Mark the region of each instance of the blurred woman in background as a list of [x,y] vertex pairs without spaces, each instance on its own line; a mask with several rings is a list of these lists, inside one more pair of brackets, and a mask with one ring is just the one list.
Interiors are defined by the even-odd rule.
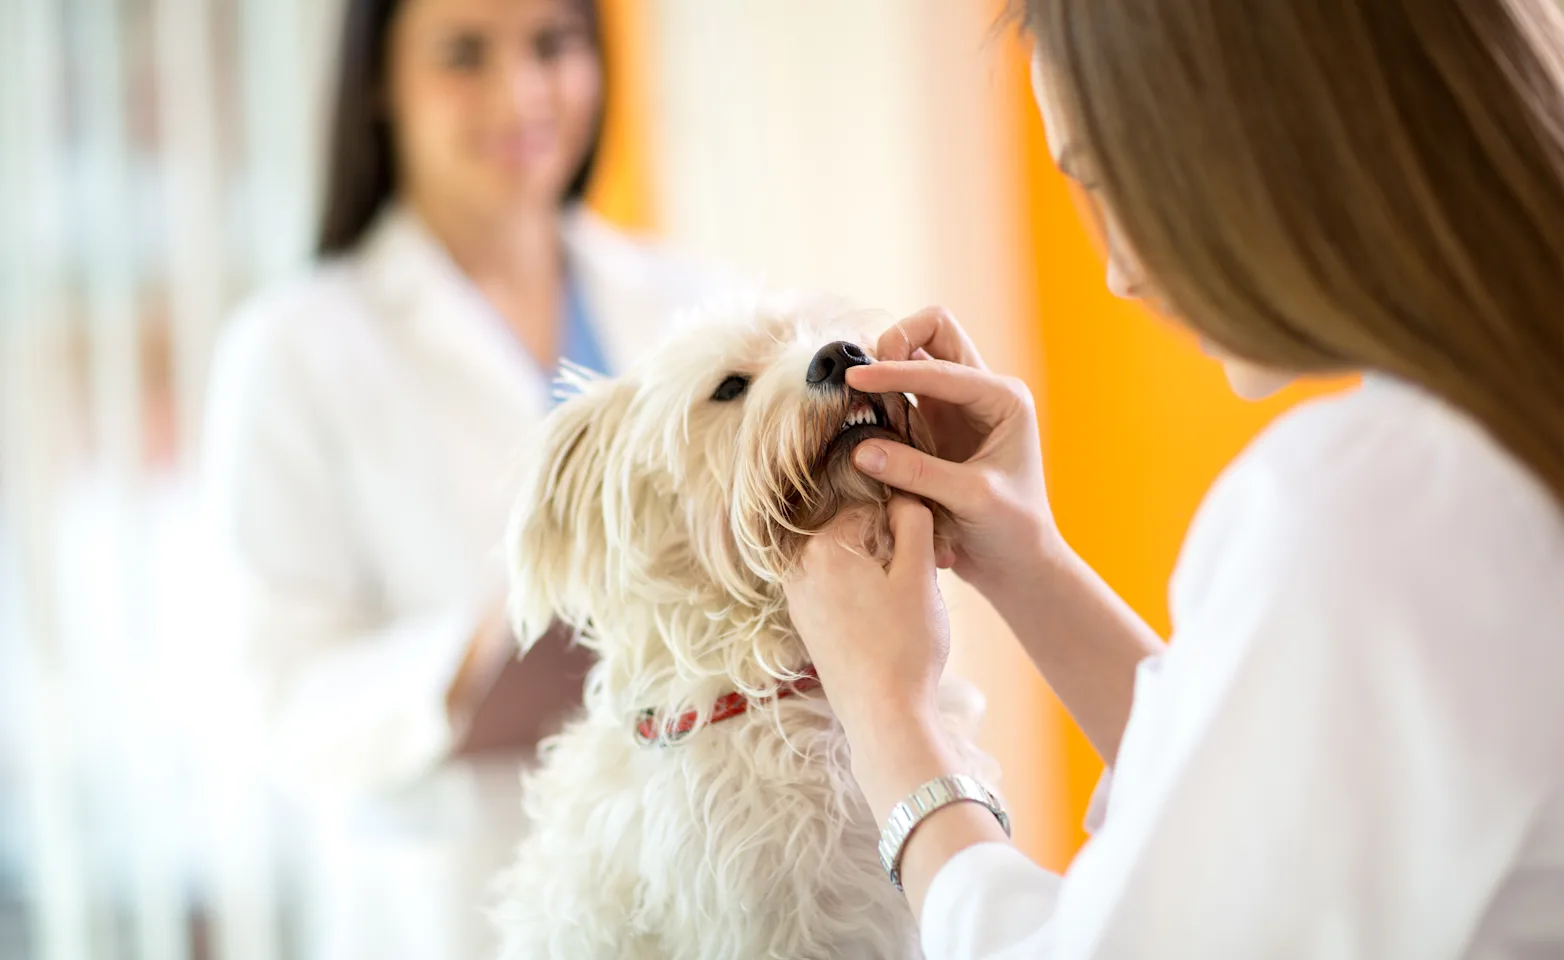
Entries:
[[485,951],[484,886],[517,840],[517,764],[578,696],[585,665],[560,636],[545,639],[520,667],[501,612],[504,582],[497,551],[525,439],[550,405],[550,381],[564,360],[606,373],[636,355],[674,309],[710,291],[709,281],[617,233],[582,207],[602,128],[605,82],[599,15],[590,0],[349,0],[347,7],[317,270],[245,306],[227,334],[214,368],[205,475],[219,530],[239,576],[236,624],[263,673],[277,759],[288,782],[312,797],[312,813],[331,811],[325,846],[310,853],[331,956],[478,956]]

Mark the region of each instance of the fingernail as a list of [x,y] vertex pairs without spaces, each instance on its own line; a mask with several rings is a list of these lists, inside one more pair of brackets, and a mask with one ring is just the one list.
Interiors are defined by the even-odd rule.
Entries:
[[885,451],[877,445],[865,443],[860,445],[854,452],[854,463],[861,470],[867,473],[876,474],[883,472],[887,464],[887,457]]

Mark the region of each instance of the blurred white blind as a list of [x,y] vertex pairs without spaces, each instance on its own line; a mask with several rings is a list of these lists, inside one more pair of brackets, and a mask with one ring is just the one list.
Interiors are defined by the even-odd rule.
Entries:
[[0,5],[0,311],[0,956],[68,960],[100,958],[273,957],[287,954],[287,885],[267,839],[270,811],[244,778],[245,765],[210,708],[222,683],[217,610],[208,609],[191,477],[209,355],[225,314],[250,290],[301,267],[312,245],[326,56],[335,42],[335,0],[5,0]]

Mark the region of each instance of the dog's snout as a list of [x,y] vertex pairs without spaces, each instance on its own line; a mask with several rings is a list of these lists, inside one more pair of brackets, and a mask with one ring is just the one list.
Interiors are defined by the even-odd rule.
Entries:
[[858,345],[848,341],[836,341],[823,346],[814,356],[809,366],[806,377],[808,383],[818,385],[844,385],[847,368],[854,366],[868,364],[872,362],[862,349]]

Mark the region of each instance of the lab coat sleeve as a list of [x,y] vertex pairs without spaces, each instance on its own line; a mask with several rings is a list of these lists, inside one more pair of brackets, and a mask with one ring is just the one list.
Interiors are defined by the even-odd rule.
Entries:
[[[922,915],[922,941],[929,960],[1157,957],[1369,958],[1395,960],[1447,955],[1449,945],[1467,943],[1551,786],[1526,783],[1520,771],[1546,764],[1512,761],[1538,746],[1524,719],[1546,693],[1509,663],[1483,653],[1483,628],[1460,604],[1460,557],[1411,575],[1400,550],[1426,550],[1424,539],[1377,527],[1378,539],[1347,544],[1304,511],[1286,511],[1263,476],[1230,485],[1197,521],[1174,591],[1175,636],[1167,653],[1140,666],[1131,718],[1116,763],[1106,819],[1061,879],[1037,866],[1008,845],[982,844],[957,853],[932,880]],[[1514,686],[1514,713],[1491,709],[1494,692]]]
[[232,593],[230,623],[262,685],[261,699],[270,731],[274,766],[286,785],[303,792],[360,792],[405,783],[441,760],[453,745],[444,697],[484,611],[462,604],[391,622],[380,621],[337,483],[326,422],[311,403],[310,384],[270,315],[250,313],[234,321],[214,364],[203,457],[203,480],[209,518]]

